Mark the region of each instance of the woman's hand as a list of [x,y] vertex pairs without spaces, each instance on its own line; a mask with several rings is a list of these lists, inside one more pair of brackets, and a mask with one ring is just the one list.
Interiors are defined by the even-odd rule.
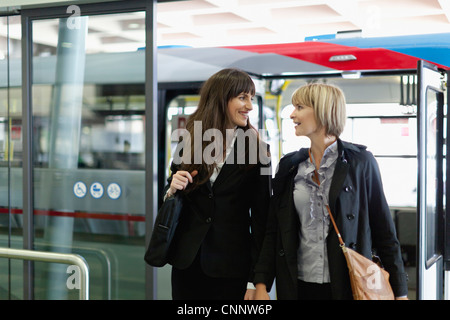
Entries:
[[254,300],[256,290],[254,289],[248,289],[247,288],[246,293],[244,297],[244,300]]
[[254,300],[270,300],[270,297],[267,292],[266,285],[262,283],[258,283],[255,287],[256,287],[256,291],[254,296]]
[[195,170],[190,173],[187,171],[178,171],[173,175],[171,183],[168,192],[168,196],[172,196],[179,190],[183,190],[187,187],[188,183],[192,183],[193,182],[193,178],[198,174],[198,170]]

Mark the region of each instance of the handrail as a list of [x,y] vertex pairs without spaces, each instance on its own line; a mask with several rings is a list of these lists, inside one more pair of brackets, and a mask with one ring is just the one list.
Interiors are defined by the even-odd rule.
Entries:
[[107,300],[111,300],[112,288],[112,269],[111,260],[108,254],[102,249],[93,248],[76,246],[67,246],[51,244],[51,243],[43,241],[35,241],[35,248],[44,247],[51,247],[57,250],[70,249],[74,252],[78,252],[81,256],[85,256],[87,254],[91,254],[96,256],[100,260],[100,264],[105,268],[105,274],[106,282],[105,280],[106,286],[105,286],[107,293]]
[[0,246],[0,257],[6,258],[26,260],[30,260],[46,262],[59,263],[74,265],[78,266],[80,270],[80,284],[81,282],[80,291],[80,300],[89,300],[89,269],[87,263],[84,258],[79,255],[75,254],[67,254],[63,253],[49,252],[30,250],[23,249],[1,248]]

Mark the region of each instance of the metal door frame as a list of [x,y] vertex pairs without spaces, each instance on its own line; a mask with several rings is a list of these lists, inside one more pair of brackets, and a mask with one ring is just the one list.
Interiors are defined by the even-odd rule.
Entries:
[[[450,300],[450,197],[448,194],[445,198],[445,207],[444,212],[445,216],[444,233],[443,246],[444,244],[444,299]],[[446,87],[447,91],[446,112],[446,155],[445,162],[446,166],[445,177],[445,189],[450,191],[450,141],[449,143],[450,135],[450,124],[449,120],[450,112],[450,82],[449,84],[450,76],[450,70],[446,71],[447,77],[447,82]]]
[[[422,61],[418,61],[418,107],[417,114],[418,136],[418,190],[417,194],[418,198],[417,203],[417,299],[443,299],[443,226],[444,218],[443,199],[444,195],[443,178],[443,121],[444,115],[443,111],[444,95],[441,78],[442,74],[435,65]],[[430,89],[437,93],[436,136],[436,177],[431,177],[436,183],[436,188],[434,194],[436,207],[434,212],[429,213],[428,209],[427,194],[427,179],[431,179],[427,175],[427,170],[428,166],[426,145],[427,139],[428,107],[426,98],[428,89]],[[435,225],[436,237],[433,244],[434,250],[431,257],[428,251],[427,230],[427,220],[429,214],[435,218],[434,223]],[[435,78],[439,76],[439,80]]]

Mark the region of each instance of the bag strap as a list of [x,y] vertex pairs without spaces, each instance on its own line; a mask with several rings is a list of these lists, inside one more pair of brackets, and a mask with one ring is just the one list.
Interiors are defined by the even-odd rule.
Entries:
[[[338,229],[332,214],[330,209],[328,205],[326,205],[329,215],[336,233],[338,237],[339,242],[341,247],[344,247],[345,245],[344,241],[343,241],[340,233]],[[309,156],[309,158],[311,162],[314,166],[314,172],[313,181],[320,185],[320,182],[318,173],[316,169],[315,165],[312,160],[310,149],[308,150]]]
[[330,218],[333,224],[335,230],[337,234],[339,242],[341,247],[344,247],[345,245],[344,241],[343,241],[340,233],[338,229],[334,219],[331,213],[331,211],[328,205],[325,206],[327,207],[329,214]]

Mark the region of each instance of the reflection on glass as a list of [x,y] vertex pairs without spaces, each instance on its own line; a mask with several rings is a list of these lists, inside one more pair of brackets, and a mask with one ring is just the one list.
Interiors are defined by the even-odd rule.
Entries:
[[[36,249],[81,254],[89,264],[91,286],[90,299],[141,299],[145,297],[144,253],[145,219],[145,151],[145,93],[144,89],[145,69],[144,51],[140,50],[145,40],[145,28],[138,28],[133,32],[135,40],[123,46],[123,39],[119,39],[120,28],[127,28],[133,20],[146,20],[143,12],[107,15],[83,16],[77,18],[76,24],[69,24],[67,19],[33,20],[33,98],[34,167],[35,229]],[[37,299],[78,299],[78,290],[67,284],[68,279],[67,266],[54,264],[36,263],[35,295]],[[42,30],[51,30],[48,34]]]
[[[0,17],[0,65],[0,243],[0,247],[23,248],[22,237],[22,210],[23,206],[22,199],[22,128],[21,119],[22,115],[21,84],[21,73],[19,68],[21,55],[21,31],[20,16],[11,16],[9,17]],[[0,259],[0,300],[23,298],[23,286],[22,282],[23,272],[23,263],[19,260]]]
[[438,234],[437,229],[437,177],[436,168],[437,162],[437,111],[438,101],[437,97],[439,93],[429,88],[428,87],[426,94],[426,117],[427,115],[426,124],[426,174],[425,178],[426,194],[426,216],[425,223],[427,239],[426,240],[426,261],[430,260],[436,253],[437,238]]

